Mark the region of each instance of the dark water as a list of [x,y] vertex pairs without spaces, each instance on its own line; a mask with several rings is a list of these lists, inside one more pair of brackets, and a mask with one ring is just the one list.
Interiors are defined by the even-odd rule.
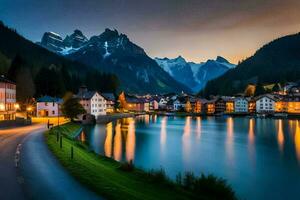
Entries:
[[135,119],[129,118],[105,125],[99,125],[87,127],[81,136],[81,140],[88,140],[90,145],[97,153],[111,157],[119,161],[123,160],[133,160],[136,166],[146,169],[157,169],[164,168],[169,176],[174,177],[178,172],[193,171],[196,175],[201,172],[213,174],[227,179],[241,199],[300,199],[300,121],[296,120],[262,119],[220,117],[216,118],[212,117],[205,118],[201,117],[171,117],[143,116]]

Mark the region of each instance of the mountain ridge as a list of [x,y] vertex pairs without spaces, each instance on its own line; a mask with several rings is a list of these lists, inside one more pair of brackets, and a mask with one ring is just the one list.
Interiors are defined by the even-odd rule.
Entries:
[[74,61],[80,62],[88,66],[110,73],[116,74],[121,82],[121,89],[128,92],[143,93],[156,93],[179,92],[185,91],[186,92],[192,92],[189,88],[172,78],[168,73],[161,69],[155,61],[147,55],[144,49],[134,43],[124,34],[120,33],[116,30],[107,29],[99,35],[92,36],[89,40],[82,45],[76,48],[72,48],[67,51],[57,50],[50,47],[53,46],[51,39],[49,44],[41,43],[42,46],[51,50]]
[[172,59],[166,58],[160,58],[156,57],[155,60],[158,64],[163,69],[167,72],[174,78],[180,82],[191,88],[195,92],[197,92],[205,86],[208,81],[217,77],[223,74],[230,69],[235,67],[235,65],[230,63],[223,57],[219,56],[214,60],[210,59],[205,62],[198,63],[192,62],[188,62],[181,56]]
[[296,33],[278,38],[264,45],[256,51],[253,55],[242,62],[235,68],[228,71],[223,75],[215,79],[208,82],[206,87],[201,93],[207,96],[217,94],[229,95],[244,92],[248,84],[256,84],[279,83],[284,83],[288,81],[296,81],[300,79],[300,33]]

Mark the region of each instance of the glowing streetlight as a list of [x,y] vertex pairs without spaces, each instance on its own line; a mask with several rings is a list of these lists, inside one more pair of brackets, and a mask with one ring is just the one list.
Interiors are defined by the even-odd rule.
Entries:
[[18,103],[17,102],[15,105],[14,103],[14,107],[17,111],[20,107]]
[[0,110],[3,111],[5,110],[5,107],[4,103],[0,103]]
[[25,109],[30,112],[31,110],[32,112],[32,107],[30,106]]

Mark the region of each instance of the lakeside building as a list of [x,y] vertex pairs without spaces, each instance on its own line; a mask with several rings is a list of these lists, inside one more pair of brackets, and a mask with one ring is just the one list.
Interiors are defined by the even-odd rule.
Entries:
[[209,100],[211,101],[207,101],[205,105],[205,112],[207,115],[211,115],[215,114],[215,100]]
[[60,116],[62,115],[61,110],[61,106],[63,102],[63,99],[49,96],[44,96],[42,97],[37,99],[36,108],[36,113],[37,117],[55,117]]
[[154,111],[159,109],[159,105],[158,98],[150,98],[149,101],[149,110]]
[[256,99],[256,112],[259,113],[274,113],[276,108],[275,105],[278,100],[279,102],[279,98],[277,96],[269,94],[265,94],[265,95],[258,96]]
[[149,111],[150,104],[148,103],[150,102],[144,102],[146,101],[142,98],[139,98],[133,95],[128,95],[123,92],[119,95],[119,99],[120,105],[122,110],[126,112],[129,111],[141,112],[145,111]]
[[246,98],[242,97],[238,97],[234,99],[234,112],[237,113],[247,113],[249,108],[248,101]]
[[235,102],[233,97],[223,97],[223,99],[226,103],[226,110],[225,112],[229,114],[232,113],[236,112],[235,111]]
[[214,100],[215,102],[215,114],[221,114],[225,113],[226,109],[226,100],[225,102],[224,98],[218,97]]
[[3,76],[0,76],[0,121],[5,120],[14,120],[15,118],[17,105],[16,102],[16,84],[12,81],[7,79]]
[[116,101],[115,97],[113,93],[101,93],[101,95],[105,98],[106,102],[106,113],[113,113],[115,110],[115,101]]
[[81,87],[77,95],[74,96],[77,98],[78,98],[80,103],[86,111],[86,113],[95,116],[96,120],[100,115],[106,115],[106,104],[107,106],[106,100],[101,94],[95,91],[88,91],[86,87]]
[[[174,111],[178,111],[182,109],[183,109],[183,107],[182,103],[179,99],[175,99],[177,100],[173,101],[173,109]],[[172,101],[171,99],[170,101]]]
[[168,101],[167,98],[163,97],[162,96],[158,102],[159,109],[166,109]]

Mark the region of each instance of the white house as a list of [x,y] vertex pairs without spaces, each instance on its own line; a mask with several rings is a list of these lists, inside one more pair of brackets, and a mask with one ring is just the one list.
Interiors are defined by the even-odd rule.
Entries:
[[173,104],[173,110],[176,111],[177,111],[183,108],[183,106],[179,99],[178,99],[174,101]]
[[159,108],[161,109],[165,109],[168,101],[167,100],[166,98],[161,98],[158,103]]
[[262,95],[257,98],[256,101],[256,112],[259,113],[270,113],[275,112],[275,104],[277,100],[276,96],[268,94],[264,95]]
[[240,97],[238,97],[234,99],[234,112],[239,113],[247,113],[248,111],[248,100],[246,98]]
[[37,110],[37,117],[55,117],[61,115],[61,108],[60,108],[63,101],[62,99],[48,96],[45,96],[38,99],[37,100],[36,108]]
[[106,105],[107,107],[106,99],[99,93],[95,91],[88,91],[87,88],[83,87],[81,89],[80,87],[79,93],[75,96],[78,98],[79,98],[80,103],[84,108],[88,114],[94,115],[96,119],[101,115],[106,115]]

